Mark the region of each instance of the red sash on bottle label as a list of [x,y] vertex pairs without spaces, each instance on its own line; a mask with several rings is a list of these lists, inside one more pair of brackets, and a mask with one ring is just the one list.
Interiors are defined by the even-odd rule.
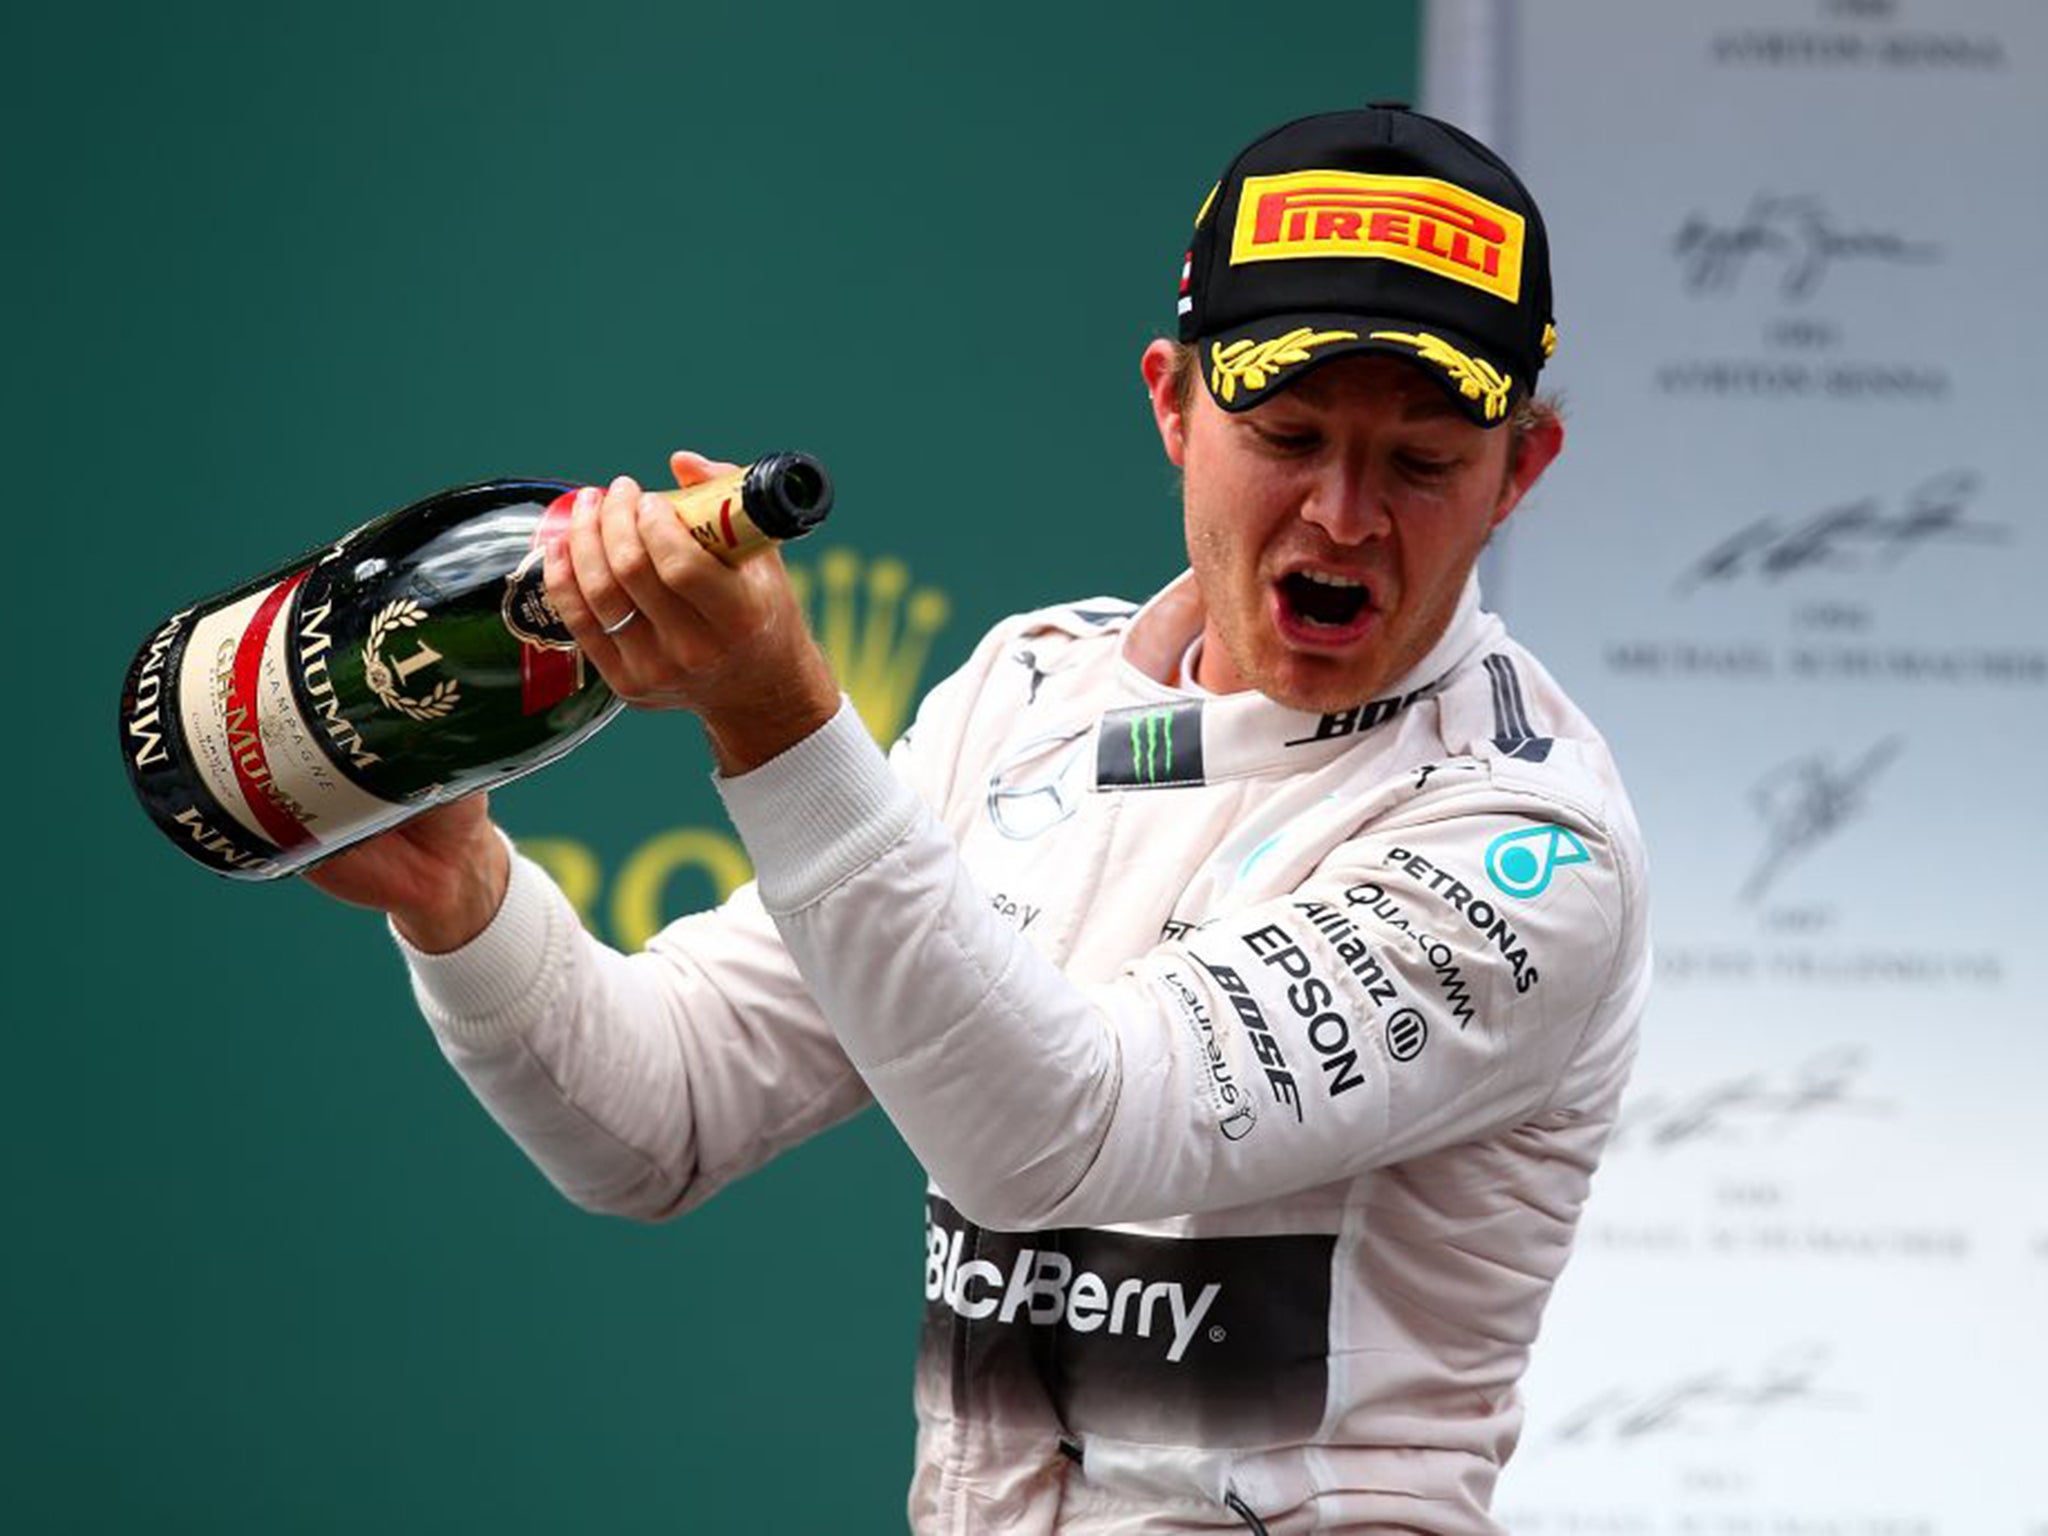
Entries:
[[[520,649],[523,716],[545,712],[582,688],[584,660],[580,650],[550,648],[522,642]],[[566,492],[551,502],[533,531],[530,549],[541,549],[565,537],[577,492]]]
[[308,572],[303,569],[272,589],[263,599],[237,644],[230,676],[231,688],[223,700],[224,720],[232,765],[245,802],[272,841],[285,850],[300,849],[316,841],[300,819],[298,809],[280,797],[274,786],[262,734],[260,691],[265,647],[277,617]]

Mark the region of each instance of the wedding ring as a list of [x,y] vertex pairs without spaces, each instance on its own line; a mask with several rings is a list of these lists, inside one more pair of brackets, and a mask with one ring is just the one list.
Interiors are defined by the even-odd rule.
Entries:
[[639,615],[637,609],[629,609],[621,618],[602,627],[602,633],[608,636],[615,636],[629,626]]

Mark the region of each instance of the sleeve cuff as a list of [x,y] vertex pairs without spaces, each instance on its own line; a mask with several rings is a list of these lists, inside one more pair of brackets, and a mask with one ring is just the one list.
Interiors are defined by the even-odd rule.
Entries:
[[714,781],[755,865],[762,904],[773,914],[788,914],[809,906],[903,840],[922,804],[890,767],[849,701],[842,697],[840,709],[828,723],[777,757],[747,773]]
[[515,1038],[541,1016],[565,981],[575,917],[562,921],[566,901],[539,866],[519,854],[506,839],[512,862],[506,896],[489,924],[467,944],[452,951],[432,955],[416,948],[386,922],[410,970],[416,1000],[436,1033],[449,1041],[472,1047],[485,1047]]

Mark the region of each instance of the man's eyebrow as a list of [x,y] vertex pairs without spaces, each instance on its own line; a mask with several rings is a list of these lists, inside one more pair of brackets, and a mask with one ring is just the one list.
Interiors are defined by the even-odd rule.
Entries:
[[[1458,409],[1440,390],[1429,388],[1411,396],[1401,409],[1403,420],[1424,420],[1461,415]],[[1309,404],[1319,409],[1328,408],[1334,403],[1326,380],[1311,375],[1291,386],[1292,392]]]
[[1458,408],[1447,398],[1439,392],[1432,390],[1428,394],[1415,396],[1403,410],[1403,419],[1424,419],[1460,415]]

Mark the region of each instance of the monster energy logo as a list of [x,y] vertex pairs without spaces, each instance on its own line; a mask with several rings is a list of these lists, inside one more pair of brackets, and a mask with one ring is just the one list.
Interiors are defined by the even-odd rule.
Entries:
[[1155,783],[1171,776],[1173,761],[1173,718],[1171,710],[1154,710],[1142,713],[1132,719],[1129,726],[1133,772],[1140,783]]
[[1099,736],[1097,783],[1104,787],[1150,787],[1200,783],[1202,776],[1200,704],[1118,710],[1103,718]]

